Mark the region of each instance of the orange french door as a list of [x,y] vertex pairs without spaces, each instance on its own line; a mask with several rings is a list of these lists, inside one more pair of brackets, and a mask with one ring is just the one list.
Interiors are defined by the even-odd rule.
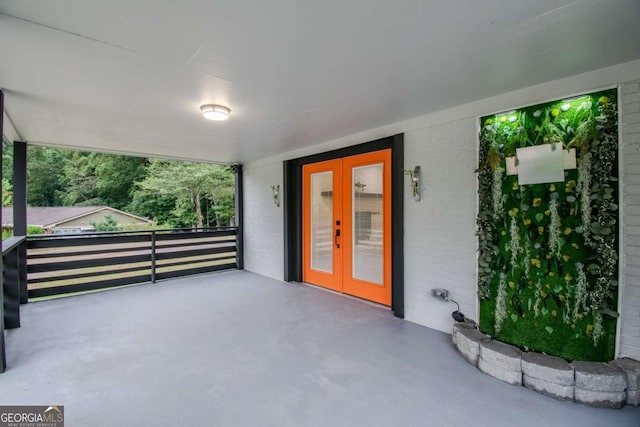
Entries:
[[391,150],[387,149],[303,166],[303,281],[386,305],[391,306]]
[[304,264],[303,277],[304,281],[342,292],[342,256],[341,239],[342,187],[342,169],[341,160],[337,159],[303,166],[303,228]]

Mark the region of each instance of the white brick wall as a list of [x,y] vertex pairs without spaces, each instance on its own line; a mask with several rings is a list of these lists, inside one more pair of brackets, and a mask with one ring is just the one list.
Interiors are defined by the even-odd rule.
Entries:
[[420,164],[422,173],[422,201],[416,203],[410,195],[405,194],[405,319],[440,330],[449,331],[451,327],[451,313],[456,306],[431,297],[430,289],[437,287],[448,289],[451,297],[459,303],[462,312],[469,317],[476,319],[476,239],[475,232],[476,192],[477,144],[476,119],[472,117],[405,133],[405,167],[410,168]]
[[623,177],[622,184],[628,186],[623,193],[624,239],[625,254],[621,275],[622,313],[621,319],[620,354],[640,359],[640,200],[640,134],[638,80],[640,76],[640,60],[526,88],[320,144],[249,163],[244,166],[245,180],[245,265],[248,270],[279,279],[283,278],[283,210],[272,205],[270,184],[282,184],[282,161],[368,141],[402,132],[405,136],[405,168],[421,165],[423,177],[423,201],[417,203],[412,200],[407,177],[405,185],[405,316],[407,320],[447,332],[451,330],[453,305],[430,297],[429,290],[435,286],[449,289],[451,297],[461,303],[461,310],[469,317],[477,319],[476,284],[476,253],[475,218],[477,207],[476,189],[477,135],[476,121],[478,116],[613,86],[622,82],[635,81],[622,86]]
[[619,355],[640,359],[640,81],[634,81],[621,85],[620,126],[620,131],[622,146],[621,167],[622,177],[622,250],[620,286],[620,316]]
[[282,162],[277,162],[251,166],[250,164],[243,167],[244,189],[244,204],[245,220],[244,245],[245,269],[279,280],[283,280],[284,263],[283,244],[283,205],[277,207],[273,201],[271,185],[280,185],[282,191]]

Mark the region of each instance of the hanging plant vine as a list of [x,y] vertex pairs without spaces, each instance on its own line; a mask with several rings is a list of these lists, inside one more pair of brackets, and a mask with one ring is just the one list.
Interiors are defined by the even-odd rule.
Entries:
[[518,262],[518,258],[521,251],[520,242],[520,235],[519,230],[514,213],[511,217],[510,230],[510,234],[511,266],[513,268],[517,268],[519,264]]
[[495,325],[496,335],[500,332],[502,325],[507,316],[506,301],[507,297],[506,286],[506,274],[502,273],[501,272],[497,295],[496,307],[495,312]]
[[561,220],[558,211],[558,202],[555,198],[550,201],[549,208],[551,220],[549,227],[549,240],[548,244],[550,249],[551,254],[557,258],[559,258],[562,254],[561,227]]
[[578,166],[578,171],[577,190],[579,194],[581,203],[582,230],[584,237],[586,243],[590,242],[591,205],[591,198],[590,194],[591,186],[591,160],[592,154],[589,151],[582,156]]
[[586,275],[584,271],[584,264],[577,262],[576,265],[577,272],[578,274],[576,282],[575,293],[575,302],[572,315],[573,322],[576,322],[578,320],[578,316],[588,311],[587,299],[588,297],[588,291],[587,289],[588,285]]

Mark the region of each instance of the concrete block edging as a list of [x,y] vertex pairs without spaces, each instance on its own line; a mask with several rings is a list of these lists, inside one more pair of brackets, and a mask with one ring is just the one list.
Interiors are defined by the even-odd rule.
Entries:
[[453,324],[452,341],[454,346],[467,361],[486,374],[512,385],[521,385],[540,393],[560,400],[571,401],[595,407],[620,408],[626,405],[640,406],[640,361],[627,358],[617,359],[608,363],[575,361],[570,363],[561,358],[540,353],[523,351],[512,345],[495,340],[479,331],[473,322],[458,323]]

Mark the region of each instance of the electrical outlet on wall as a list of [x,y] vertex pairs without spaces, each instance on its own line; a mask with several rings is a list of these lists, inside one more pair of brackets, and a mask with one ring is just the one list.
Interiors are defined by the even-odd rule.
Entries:
[[434,297],[445,299],[449,298],[448,297],[449,291],[445,289],[441,288],[435,288],[431,290],[431,295]]

